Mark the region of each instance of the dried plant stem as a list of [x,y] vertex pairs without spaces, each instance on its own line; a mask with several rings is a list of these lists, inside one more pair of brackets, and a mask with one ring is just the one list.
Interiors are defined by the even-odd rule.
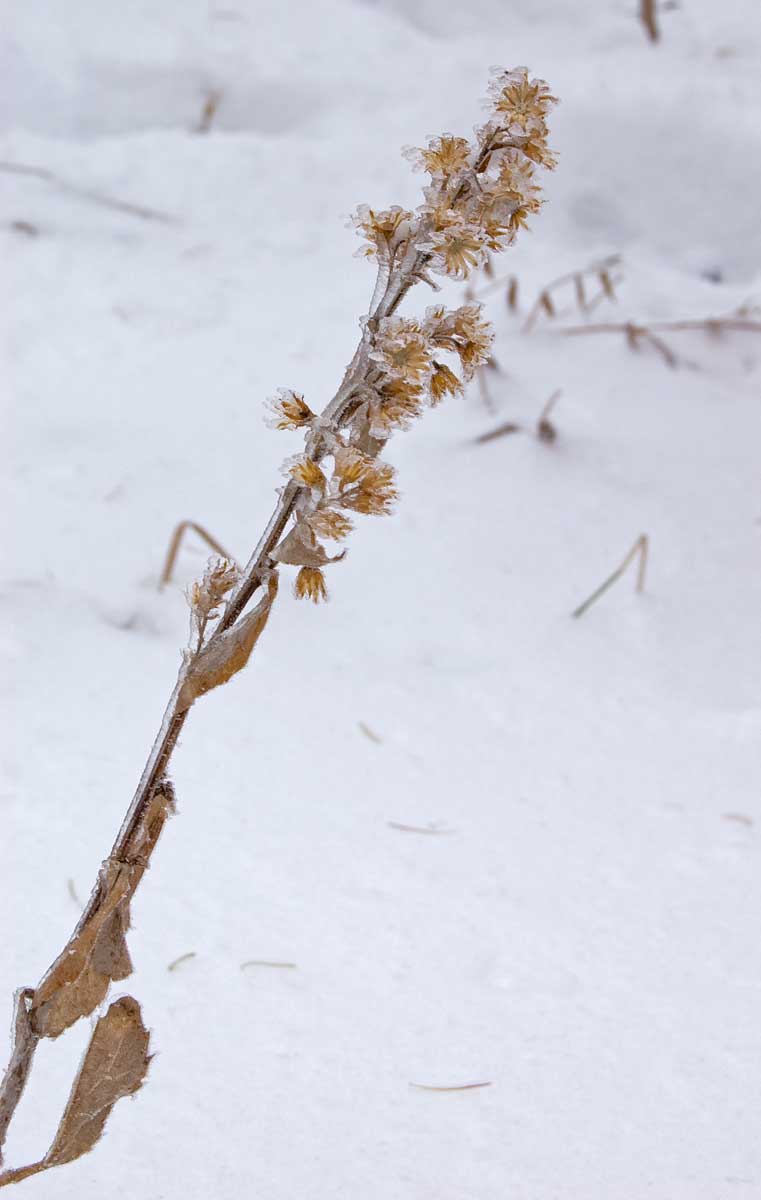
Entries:
[[[180,702],[189,664],[183,661],[158,732],[131,803],[107,859],[107,865],[133,862],[131,849],[138,840],[141,824],[166,776],[168,766],[189,710]],[[321,415],[323,426],[340,427],[350,411],[357,392],[373,369],[369,354],[373,333],[380,319],[393,313],[412,284],[426,256],[418,253],[409,274],[388,277],[366,324],[360,342],[338,390]],[[266,527],[220,620],[209,639],[209,645],[215,644],[237,621],[274,564],[270,556],[283,533],[294,508],[301,487],[292,480],[283,490]],[[16,1036],[11,1062],[0,1086],[0,1152],[10,1122],[22,1094],[39,1037],[31,1031],[26,1003],[35,994],[33,989],[24,989],[17,995],[15,1024]],[[72,936],[72,943],[95,916],[102,902],[101,878],[100,874]],[[310,437],[309,454],[316,462],[323,458],[326,448],[322,434],[316,433]],[[12,1181],[7,1173],[0,1176],[0,1186]]]
[[579,618],[621,577],[635,557],[639,556],[636,584],[636,589],[639,593],[644,589],[649,547],[649,540],[647,534],[640,534],[634,545],[618,568],[580,605],[572,613],[573,618]]
[[233,556],[229,554],[213,536],[200,524],[191,520],[183,520],[176,527],[171,537],[163,569],[159,582],[159,590],[161,590],[170,582],[184,535],[189,530],[193,531],[216,553],[228,561],[234,561]]
[[[493,113],[474,144],[444,134],[421,153],[434,183],[424,193],[440,200],[409,213],[396,207],[380,214],[361,205],[357,222],[379,267],[369,313],[363,320],[360,341],[340,385],[319,416],[294,392],[281,388],[276,403],[278,428],[306,428],[305,452],[288,466],[289,479],[246,566],[241,570],[201,526],[185,520],[174,530],[161,583],[171,577],[183,533],[191,527],[221,554],[191,590],[191,647],[183,652],[177,679],[134,795],[71,938],[35,988],[17,993],[13,1054],[0,1088],[0,1147],[26,1082],[38,1040],[56,1037],[101,1006],[112,984],[133,972],[125,936],[130,926],[130,905],[175,802],[167,770],[190,708],[198,697],[223,684],[244,667],[266,623],[277,592],[279,564],[300,565],[295,593],[316,600],[327,595],[321,567],[344,556],[330,556],[316,535],[340,540],[354,527],[344,511],[383,514],[396,497],[393,467],[377,458],[392,430],[420,413],[423,402],[433,403],[462,389],[463,380],[435,356],[443,353],[458,357],[466,380],[488,357],[493,335],[476,305],[449,311],[441,304],[428,309],[424,321],[393,316],[411,286],[423,280],[435,286],[427,271],[462,278],[479,262],[487,244],[504,248],[539,203],[531,180],[535,162],[552,167],[545,115],[555,100],[543,80],[530,80],[524,67],[512,72],[497,71],[490,88]],[[149,1064],[148,1037],[137,1001],[128,997],[113,1003],[96,1025],[52,1146],[35,1165],[0,1174],[0,1187],[88,1152],[97,1141],[116,1101],[141,1087]],[[100,203],[146,217],[160,215],[71,187],[46,170],[0,164],[1,169],[34,175]],[[531,119],[524,134],[510,134],[517,112]],[[330,480],[319,465],[325,457],[334,461]]]

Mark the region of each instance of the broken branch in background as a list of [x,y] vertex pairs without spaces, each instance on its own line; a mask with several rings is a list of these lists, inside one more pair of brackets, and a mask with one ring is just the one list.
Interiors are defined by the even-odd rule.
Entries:
[[717,338],[729,332],[743,332],[761,334],[761,321],[754,320],[745,315],[749,310],[742,308],[726,316],[697,319],[686,319],[645,323],[628,322],[614,323],[604,323],[563,327],[557,331],[567,336],[613,333],[624,335],[631,350],[639,350],[643,344],[649,345],[657,351],[669,367],[676,368],[680,360],[660,335],[669,333],[698,332]]
[[521,426],[515,422],[509,421],[499,425],[495,428],[477,436],[474,440],[474,444],[484,444],[519,431]]
[[[529,333],[542,313],[549,318],[554,318],[558,315],[557,294],[573,289],[574,300],[580,312],[584,314],[590,313],[604,300],[615,302],[617,298],[615,288],[621,282],[622,276],[614,272],[620,265],[620,255],[611,255],[582,269],[562,275],[551,281],[541,289],[524,323],[522,332]],[[595,290],[590,296],[589,291],[590,282],[594,285]]]
[[183,537],[187,530],[192,530],[217,554],[230,563],[234,564],[235,560],[203,526],[191,520],[183,520],[176,526],[171,538],[159,583],[159,590],[161,590],[171,581],[174,568],[179,552]]
[[167,213],[113,197],[95,190],[81,187],[72,184],[46,168],[14,163],[0,162],[0,172],[36,178],[48,183],[61,191],[103,207],[145,220],[151,220],[166,223],[173,223],[178,219]]
[[552,443],[556,440],[557,434],[556,428],[549,418],[551,412],[562,394],[562,389],[556,389],[550,396],[545,405],[541,413],[537,422],[537,434],[540,439],[548,443]]
[[622,576],[631,562],[639,555],[636,585],[637,592],[642,592],[644,587],[649,547],[648,534],[641,534],[621,564],[586,600],[573,611],[572,617],[579,618]]
[[640,18],[647,32],[649,38],[654,43],[659,40],[659,31],[656,16],[656,0],[640,0]]
[[210,131],[220,104],[222,97],[222,92],[216,89],[208,90],[196,131],[199,134],[205,134]]

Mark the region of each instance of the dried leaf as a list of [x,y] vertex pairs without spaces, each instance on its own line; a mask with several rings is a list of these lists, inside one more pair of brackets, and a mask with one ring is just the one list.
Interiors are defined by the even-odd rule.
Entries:
[[101,869],[94,898],[64,949],[48,971],[34,994],[30,1010],[31,1023],[37,1037],[56,1038],[81,1017],[91,1014],[105,997],[111,982],[126,978],[133,970],[126,943],[126,934],[130,925],[129,903],[140,880],[166,820],[174,808],[174,792],[168,780],[164,779],[156,786],[123,858],[105,860]]
[[81,1017],[90,1014],[104,999],[111,981],[123,979],[131,973],[132,967],[126,945],[125,935],[129,925],[129,901],[132,891],[129,868],[110,863],[102,870],[98,885],[101,895],[94,910],[77,929],[36,990],[31,1009],[32,1024],[37,1036],[56,1038]]
[[143,1084],[150,1059],[148,1053],[149,1035],[143,1024],[139,1004],[129,995],[112,1003],[107,1012],[96,1024],[52,1145],[43,1159],[35,1163],[0,1174],[0,1187],[19,1182],[46,1169],[71,1162],[92,1150],[101,1137],[106,1123],[116,1102],[123,1097],[134,1094]]
[[333,557],[329,556],[323,545],[319,543],[309,525],[302,521],[298,521],[272,553],[272,558],[283,564],[317,568],[331,562],[337,561],[345,556],[345,551]]
[[186,711],[199,696],[225,683],[246,665],[254,647],[267,622],[278,588],[277,572],[270,574],[266,593],[251,612],[241,618],[229,629],[215,637],[191,660],[178,699],[178,711]]
[[148,1053],[149,1035],[143,1024],[139,1004],[129,995],[112,1003],[107,1012],[97,1023],[53,1143],[44,1160],[45,1166],[54,1166],[72,1161],[91,1150],[99,1139],[109,1115],[118,1100],[137,1091],[144,1081],[150,1059]]
[[0,1088],[0,1166],[2,1162],[2,1151],[8,1127],[24,1089],[38,1039],[31,1026],[28,1005],[33,995],[33,989],[21,988],[16,993],[14,999],[14,1014],[11,1058]]
[[517,277],[511,276],[509,280],[506,296],[506,300],[508,307],[511,311],[517,311],[518,307],[518,301],[519,285]]

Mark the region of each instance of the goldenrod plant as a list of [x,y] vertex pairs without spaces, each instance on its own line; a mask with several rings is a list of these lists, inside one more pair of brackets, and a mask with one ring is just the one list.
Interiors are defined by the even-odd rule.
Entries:
[[[457,394],[489,356],[493,334],[478,302],[451,309],[435,303],[421,316],[396,315],[402,300],[421,281],[438,291],[437,276],[464,280],[491,255],[507,248],[541,204],[536,168],[556,165],[547,143],[547,115],[555,100],[546,84],[522,69],[494,71],[487,100],[488,116],[472,140],[445,134],[405,153],[428,177],[418,209],[360,207],[353,221],[364,242],[361,253],[377,263],[377,279],[357,348],[336,393],[319,415],[300,392],[282,388],[270,402],[271,421],[277,428],[304,430],[304,452],[284,465],[286,479],[265,529],[245,568],[224,557],[212,559],[203,578],[190,589],[191,634],[161,726],[126,817],[71,938],[36,988],[20,988],[15,997],[13,1055],[0,1087],[0,1149],[29,1074],[38,1042],[57,1037],[101,1007],[113,982],[126,978],[133,971],[126,942],[132,899],[174,803],[167,767],[194,701],[244,668],[268,620],[283,566],[296,566],[295,595],[317,602],[327,598],[325,569],[346,554],[340,547],[353,530],[355,516],[388,514],[397,496],[394,469],[379,458],[389,436],[448,395]],[[142,1086],[149,1062],[148,1037],[136,999],[124,997],[113,1002],[96,1025],[51,1148],[37,1163],[0,1173],[0,1187],[79,1157],[94,1146],[116,1101]]]

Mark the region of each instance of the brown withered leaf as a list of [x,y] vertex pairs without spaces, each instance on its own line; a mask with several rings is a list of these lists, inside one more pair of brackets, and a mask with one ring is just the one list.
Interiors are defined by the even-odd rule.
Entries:
[[109,1115],[118,1100],[137,1091],[144,1081],[150,1059],[148,1053],[149,1035],[142,1021],[140,1006],[134,998],[127,996],[114,1001],[96,1025],[53,1143],[44,1160],[46,1166],[58,1165],[72,1161],[91,1150],[99,1139]]
[[96,1024],[53,1142],[48,1152],[39,1162],[0,1174],[0,1187],[22,1180],[49,1168],[69,1163],[92,1150],[100,1138],[113,1108],[119,1099],[135,1093],[143,1084],[150,1060],[148,1052],[149,1035],[143,1024],[139,1005],[133,997],[126,996],[112,1003],[107,1012]]
[[98,885],[100,895],[93,912],[84,919],[35,991],[30,1014],[33,1027],[37,1036],[56,1038],[81,1017],[90,1014],[104,999],[111,981],[126,978],[133,970],[124,937],[129,926],[129,898],[133,890],[129,870],[120,864],[106,863],[101,873]]
[[345,551],[333,557],[329,556],[323,545],[318,541],[310,528],[302,521],[298,521],[272,553],[273,558],[284,564],[316,568],[341,559],[345,556]]
[[154,790],[122,859],[106,859],[101,868],[95,893],[68,943],[48,971],[34,994],[30,1009],[30,1021],[37,1037],[56,1038],[81,1017],[89,1015],[104,999],[111,982],[125,979],[133,970],[126,943],[126,934],[130,925],[129,903],[140,880],[166,820],[174,808],[174,791],[169,781],[163,778]]
[[195,657],[190,664],[178,698],[178,712],[189,708],[198,697],[225,683],[246,665],[256,642],[266,625],[278,588],[278,576],[274,571],[270,576],[266,592],[253,609],[228,630],[212,639]]

